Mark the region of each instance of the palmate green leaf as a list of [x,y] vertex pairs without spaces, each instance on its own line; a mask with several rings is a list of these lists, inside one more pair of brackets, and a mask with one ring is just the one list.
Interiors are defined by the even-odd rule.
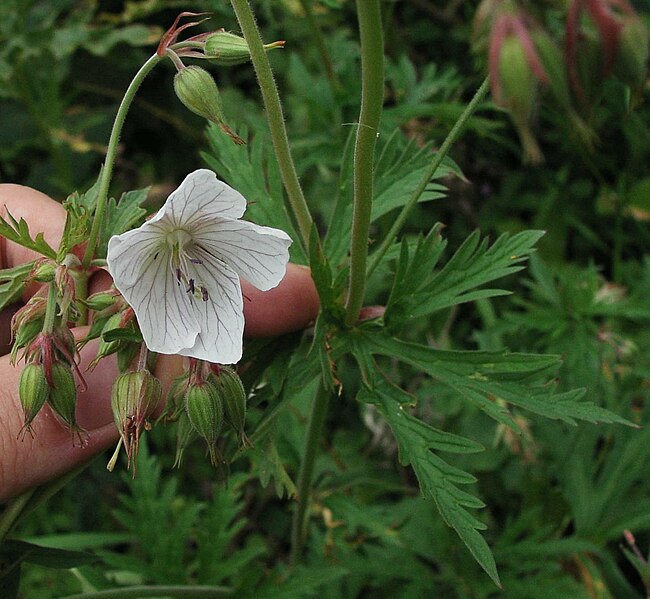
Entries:
[[403,408],[406,394],[400,389],[385,382],[375,380],[372,387],[363,387],[357,397],[362,402],[374,404],[389,424],[398,443],[400,460],[403,465],[411,465],[416,475],[423,495],[434,500],[439,512],[447,524],[455,530],[477,561],[496,584],[500,584],[495,562],[488,545],[480,533],[486,526],[468,511],[484,507],[483,501],[460,489],[459,485],[473,484],[477,481],[473,476],[447,463],[431,450],[458,453],[476,452],[484,449],[478,443],[434,428],[408,414]]
[[401,341],[380,333],[372,334],[359,331],[353,335],[353,352],[384,355],[405,362],[426,373],[461,396],[475,404],[496,420],[513,428],[518,429],[507,408],[513,406],[574,425],[579,420],[595,423],[615,423],[631,425],[629,421],[583,398],[586,393],[581,389],[558,393],[554,384],[547,382],[549,377],[560,365],[560,356],[486,351],[443,351],[422,345]]
[[519,271],[524,267],[523,263],[533,251],[535,244],[545,232],[539,231],[525,231],[512,236],[503,233],[490,247],[486,238],[481,240],[478,230],[470,235],[441,270],[435,270],[446,244],[439,235],[440,227],[436,226],[426,237],[419,240],[411,256],[407,244],[403,244],[395,278],[385,315],[386,322],[400,322],[468,301],[508,294],[508,291],[496,289],[476,289],[484,284]]
[[27,222],[23,218],[16,220],[12,215],[7,212],[7,219],[0,215],[0,236],[49,258],[56,259],[57,253],[45,240],[41,232],[37,233],[36,237],[32,239]]
[[282,182],[271,144],[265,135],[259,133],[250,138],[246,129],[241,129],[236,132],[247,141],[247,145],[238,145],[224,142],[223,134],[218,127],[212,125],[206,130],[211,151],[200,153],[207,165],[215,171],[219,177],[241,193],[248,201],[246,217],[258,224],[278,228],[286,232],[294,241],[290,249],[292,261],[307,264],[305,253],[297,242],[300,238],[287,211],[284,201],[284,192]]
[[[399,429],[400,433],[397,440],[408,437],[411,444],[424,448],[453,453],[474,453],[484,451],[484,447],[479,443],[463,437],[437,429],[409,414],[407,408],[415,403],[413,397],[398,387],[392,386],[385,382],[379,383],[375,382],[372,391],[367,395],[360,398],[366,403],[373,403],[379,412],[391,426],[393,430]],[[407,452],[407,448],[403,449]]]

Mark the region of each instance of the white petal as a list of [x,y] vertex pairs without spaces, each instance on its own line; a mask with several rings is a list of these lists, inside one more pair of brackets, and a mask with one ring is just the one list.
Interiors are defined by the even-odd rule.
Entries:
[[129,286],[135,283],[139,278],[146,262],[152,260],[161,247],[165,248],[165,233],[156,225],[145,223],[140,227],[109,239],[107,257],[107,263],[110,274],[124,286]]
[[201,329],[193,345],[179,352],[182,355],[193,357],[221,364],[232,364],[238,362],[242,354],[242,342],[244,322],[243,313],[243,302],[239,279],[236,273],[224,263],[196,247],[191,257],[200,260],[200,264],[193,264],[196,277],[195,282],[197,290],[204,285],[208,294],[207,300],[191,298],[195,314]]
[[170,223],[173,227],[188,228],[198,219],[205,217],[214,218],[229,218],[236,219],[242,216],[246,208],[246,200],[241,194],[217,178],[215,173],[206,169],[199,169],[189,174],[175,191],[168,198],[164,205],[159,211],[149,222],[163,221]]
[[288,248],[292,242],[287,234],[278,229],[256,225],[247,221],[218,219],[214,220],[203,219],[193,227],[191,232],[194,243],[232,267],[236,272],[259,289],[265,291],[276,286],[284,276],[289,256]]
[[193,346],[200,330],[200,326],[184,287],[178,284],[169,264],[169,254],[163,250],[157,252],[139,253],[138,250],[147,242],[132,234],[141,232],[137,230],[112,238],[109,242],[108,264],[116,287],[134,310],[146,345],[152,351],[167,354],[174,354],[185,348]]

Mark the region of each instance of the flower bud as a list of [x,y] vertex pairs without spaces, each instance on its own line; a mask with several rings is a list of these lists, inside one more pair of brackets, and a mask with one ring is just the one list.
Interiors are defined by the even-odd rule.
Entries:
[[127,453],[129,466],[133,463],[138,452],[139,440],[142,430],[148,426],[147,419],[152,415],[159,404],[162,393],[160,381],[146,370],[123,373],[115,380],[112,390],[111,403],[114,420],[122,438]]
[[113,384],[111,400],[114,420],[118,428],[122,431],[127,421],[133,421],[141,424],[152,415],[159,404],[162,393],[160,381],[147,370],[126,372],[118,377]]
[[522,11],[517,13],[504,12],[495,19],[490,36],[489,57],[489,70],[494,101],[508,110],[518,132],[524,151],[524,161],[535,163],[544,160],[530,127],[537,99],[538,83],[548,84],[548,76],[537,52],[531,34],[538,26],[527,13]]
[[82,428],[77,427],[75,413],[77,393],[73,374],[69,365],[59,361],[52,364],[51,369],[51,384],[47,401],[48,404],[57,417],[70,428],[73,433],[77,433],[81,439]]
[[[243,63],[250,59],[250,52],[249,47],[244,38],[223,30],[214,33],[206,39],[204,51],[205,55],[218,65],[227,66],[231,66]],[[278,41],[273,43],[264,45],[265,50],[276,48],[282,48],[284,45],[284,41]]]
[[32,434],[31,423],[45,403],[49,394],[49,388],[42,364],[30,363],[22,371],[19,382],[19,396],[24,414],[24,424],[21,430],[23,437],[26,432]]
[[216,445],[223,422],[223,404],[218,392],[214,385],[208,381],[189,386],[185,394],[185,408],[190,421],[195,430],[207,443],[212,463],[216,465],[219,461],[216,449]]
[[224,418],[226,422],[235,432],[241,445],[249,444],[244,431],[246,414],[246,394],[240,378],[232,368],[221,366],[219,374],[215,375],[211,378],[215,385],[223,404],[224,410]]
[[250,50],[244,38],[225,31],[219,31],[206,38],[204,53],[208,56],[217,64],[227,66],[239,64],[250,59]]
[[174,89],[178,98],[188,109],[197,114],[216,124],[238,144],[244,144],[243,140],[230,129],[225,122],[220,96],[216,82],[208,72],[200,67],[192,65],[181,69],[174,77]]
[[97,312],[112,307],[120,296],[121,295],[117,290],[113,289],[111,290],[98,292],[92,295],[85,300],[84,303],[89,309]]
[[56,264],[52,260],[44,258],[36,261],[32,270],[29,276],[30,279],[41,283],[48,283],[54,281],[56,270]]
[[[76,282],[73,273],[80,265],[79,259],[73,254],[67,254],[64,259],[63,263],[56,268],[55,275],[55,283],[58,294],[58,302],[61,314],[65,320],[71,319],[71,316],[77,314],[77,310],[74,304],[76,300]],[[74,311],[69,313],[71,306]]]
[[28,322],[36,320],[42,320],[45,314],[47,302],[46,298],[41,296],[35,295],[30,298],[25,305],[18,310],[12,317],[11,324],[12,333],[15,335],[19,327]]
[[498,78],[499,86],[499,101],[523,120],[528,120],[533,113],[536,96],[537,81],[528,63],[525,52],[518,38],[514,36],[508,36],[503,41],[499,58]]
[[16,332],[13,346],[11,352],[11,362],[15,364],[19,350],[31,344],[42,330],[43,322],[43,318],[26,322],[19,326]]

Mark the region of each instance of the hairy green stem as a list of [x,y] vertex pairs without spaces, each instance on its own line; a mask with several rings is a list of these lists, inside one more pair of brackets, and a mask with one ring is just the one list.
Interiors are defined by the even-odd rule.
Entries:
[[165,57],[154,54],[141,67],[128,87],[118,109],[109,140],[106,156],[101,175],[95,211],[87,245],[82,263],[84,268],[87,269],[94,257],[98,242],[107,203],[110,183],[117,152],[119,139],[126,116],[138,89],[151,70]]
[[291,536],[291,562],[295,567],[300,561],[307,534],[307,526],[309,514],[309,508],[314,467],[320,440],[328,411],[331,392],[321,382],[316,393],[308,426],[304,451],[298,477],[297,490],[297,503],[293,516]]
[[487,76],[447,136],[433,160],[429,168],[394,222],[378,248],[369,259],[368,276],[372,274],[393,242],[414,207],[452,146],[458,138],[469,120],[486,95],[489,89],[489,80]]
[[231,4],[238,20],[242,33],[248,45],[261,92],[274,148],[284,186],[286,190],[290,207],[298,226],[303,247],[308,249],[308,242],[312,224],[312,218],[303,193],[291,153],[280,99],[271,68],[256,21],[247,0],[231,0]]
[[361,106],[355,146],[354,163],[354,202],[350,265],[350,278],[345,320],[348,326],[353,325],[357,320],[363,301],[365,290],[369,232],[373,194],[374,162],[374,152],[383,105],[384,79],[383,54],[383,33],[379,0],[357,0],[357,9],[360,33],[362,92]]
[[65,599],[125,599],[132,598],[136,599],[148,597],[169,597],[186,599],[213,598],[232,595],[233,590],[227,587],[207,586],[185,585],[161,585],[157,586],[139,585],[138,586],[124,587],[72,595]]

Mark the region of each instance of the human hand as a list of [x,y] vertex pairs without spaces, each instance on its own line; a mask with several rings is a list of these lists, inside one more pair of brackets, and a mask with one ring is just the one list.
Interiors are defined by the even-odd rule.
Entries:
[[[85,462],[117,441],[118,432],[113,422],[110,401],[112,384],[118,374],[114,356],[105,359],[92,371],[84,371],[96,352],[96,344],[91,343],[82,350],[80,366],[89,389],[78,394],[77,421],[88,433],[88,442],[82,447],[72,445],[70,432],[61,426],[46,406],[31,424],[35,434],[18,437],[24,421],[18,394],[18,383],[23,365],[11,366],[8,355],[0,358],[0,502],[15,496],[29,488],[60,476]],[[286,275],[277,288],[263,293],[242,280],[242,290],[247,299],[244,306],[246,337],[267,337],[301,329],[314,319],[318,310],[318,297],[308,269],[290,263]],[[65,220],[65,211],[61,205],[38,191],[23,186],[0,184],[0,209],[9,211],[16,219],[25,218],[33,235],[42,231],[47,242],[56,247],[62,233]],[[0,238],[0,267],[9,268],[32,260],[37,256],[30,250]],[[165,390],[171,380],[182,371],[181,357],[160,355],[155,370]],[[10,313],[6,311],[0,314],[0,346],[8,348]],[[109,287],[111,280],[109,274],[103,271],[92,277],[90,293]],[[86,327],[80,327],[72,331],[77,338],[83,337]],[[33,286],[26,290],[26,298],[38,289]]]

